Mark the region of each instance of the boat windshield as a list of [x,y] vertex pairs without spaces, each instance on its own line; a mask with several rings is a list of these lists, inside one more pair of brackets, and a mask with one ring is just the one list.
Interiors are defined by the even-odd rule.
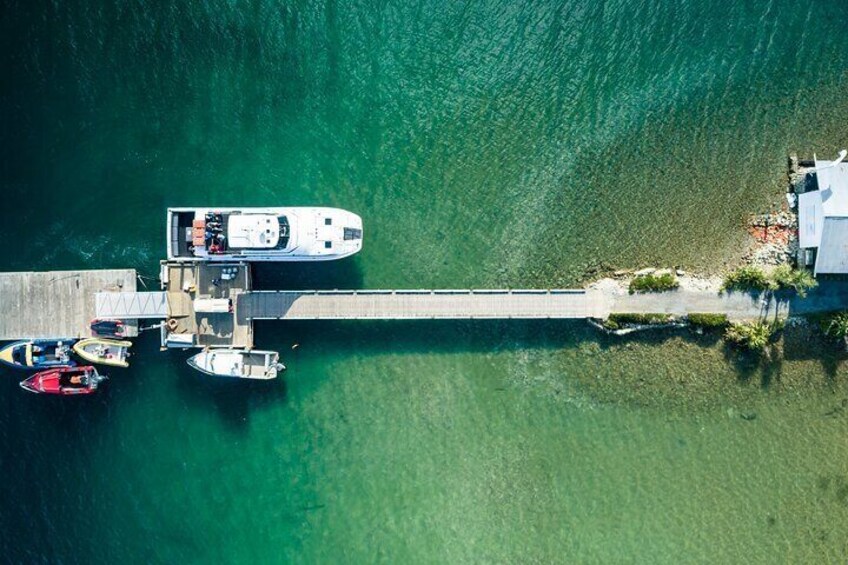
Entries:
[[290,227],[288,219],[286,216],[278,216],[279,228],[279,239],[275,249],[280,250],[285,249],[288,245],[290,238]]
[[26,364],[26,352],[27,346],[21,346],[16,348],[12,352],[12,358],[15,363],[22,364]]

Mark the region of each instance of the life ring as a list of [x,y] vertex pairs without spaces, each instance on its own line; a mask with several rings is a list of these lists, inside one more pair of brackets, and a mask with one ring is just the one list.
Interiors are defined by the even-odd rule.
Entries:
[[169,319],[168,319],[166,324],[168,329],[172,331],[176,330],[179,324],[177,320],[175,318],[171,318]]

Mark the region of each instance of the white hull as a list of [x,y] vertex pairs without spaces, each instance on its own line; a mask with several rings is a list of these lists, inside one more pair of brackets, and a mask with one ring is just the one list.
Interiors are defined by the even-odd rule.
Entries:
[[353,255],[362,249],[362,220],[358,215],[336,208],[314,207],[272,207],[268,208],[169,208],[167,215],[167,251],[169,260],[181,261],[229,262],[238,261],[267,262],[303,262],[336,260]]
[[249,351],[226,349],[213,349],[199,353],[188,359],[187,363],[193,368],[205,374],[214,376],[260,380],[268,380],[276,378],[279,370],[286,369],[279,362],[279,354],[271,351]]

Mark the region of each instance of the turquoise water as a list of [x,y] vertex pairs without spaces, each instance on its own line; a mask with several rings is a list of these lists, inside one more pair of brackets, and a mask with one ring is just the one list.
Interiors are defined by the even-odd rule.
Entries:
[[[260,268],[255,279],[266,288],[558,286],[576,284],[593,269],[663,263],[700,271],[738,259],[744,250],[744,217],[780,203],[787,150],[830,155],[847,144],[848,5],[839,1],[704,2],[486,2],[352,3],[200,2],[175,6],[154,2],[11,2],[2,23],[2,185],[0,270],[130,267],[153,276],[164,253],[164,207],[171,205],[333,205],[356,211],[365,219],[365,249],[356,258],[326,265]],[[9,372],[2,375],[0,430],[0,550],[9,562],[844,562],[848,556],[848,417],[845,354],[794,329],[769,364],[738,358],[713,339],[674,333],[622,342],[606,340],[579,323],[262,323],[257,344],[281,351],[290,371],[268,386],[212,381],[186,368],[184,352],[159,353],[155,335],[140,338],[132,370],[115,371],[103,394],[77,402],[24,395]]]

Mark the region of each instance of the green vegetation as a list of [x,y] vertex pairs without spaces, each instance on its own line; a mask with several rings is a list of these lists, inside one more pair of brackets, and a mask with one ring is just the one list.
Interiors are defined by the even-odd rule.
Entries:
[[739,323],[731,323],[727,328],[724,335],[726,341],[733,345],[753,351],[761,351],[765,350],[775,334],[783,328],[784,324],[783,320],[773,322],[759,321]]
[[722,290],[760,291],[795,290],[800,297],[806,297],[807,291],[818,285],[810,271],[793,269],[788,265],[780,265],[769,274],[759,267],[753,266],[743,266],[734,271],[727,276],[722,286]]
[[759,290],[759,291],[772,289],[772,284],[765,272],[761,268],[753,266],[743,266],[730,273],[725,279],[722,286],[722,290],[737,290],[742,291]]
[[793,270],[789,265],[779,265],[771,274],[771,278],[777,289],[786,290],[795,290],[800,297],[806,297],[807,291],[817,286],[817,282],[811,273],[806,270]]
[[687,316],[689,323],[693,326],[705,329],[724,329],[728,324],[728,317],[724,314],[698,313],[692,313]]
[[840,339],[848,338],[848,312],[844,311],[826,314],[819,319],[819,326],[824,334],[830,337]]
[[672,314],[658,313],[634,314],[623,313],[621,314],[612,314],[604,321],[603,326],[607,329],[614,330],[621,329],[622,326],[631,325],[646,325],[667,323],[673,320]]
[[638,276],[632,279],[629,286],[629,291],[631,295],[638,292],[661,292],[675,289],[679,287],[679,283],[675,275],[669,272],[659,274],[649,274]]

